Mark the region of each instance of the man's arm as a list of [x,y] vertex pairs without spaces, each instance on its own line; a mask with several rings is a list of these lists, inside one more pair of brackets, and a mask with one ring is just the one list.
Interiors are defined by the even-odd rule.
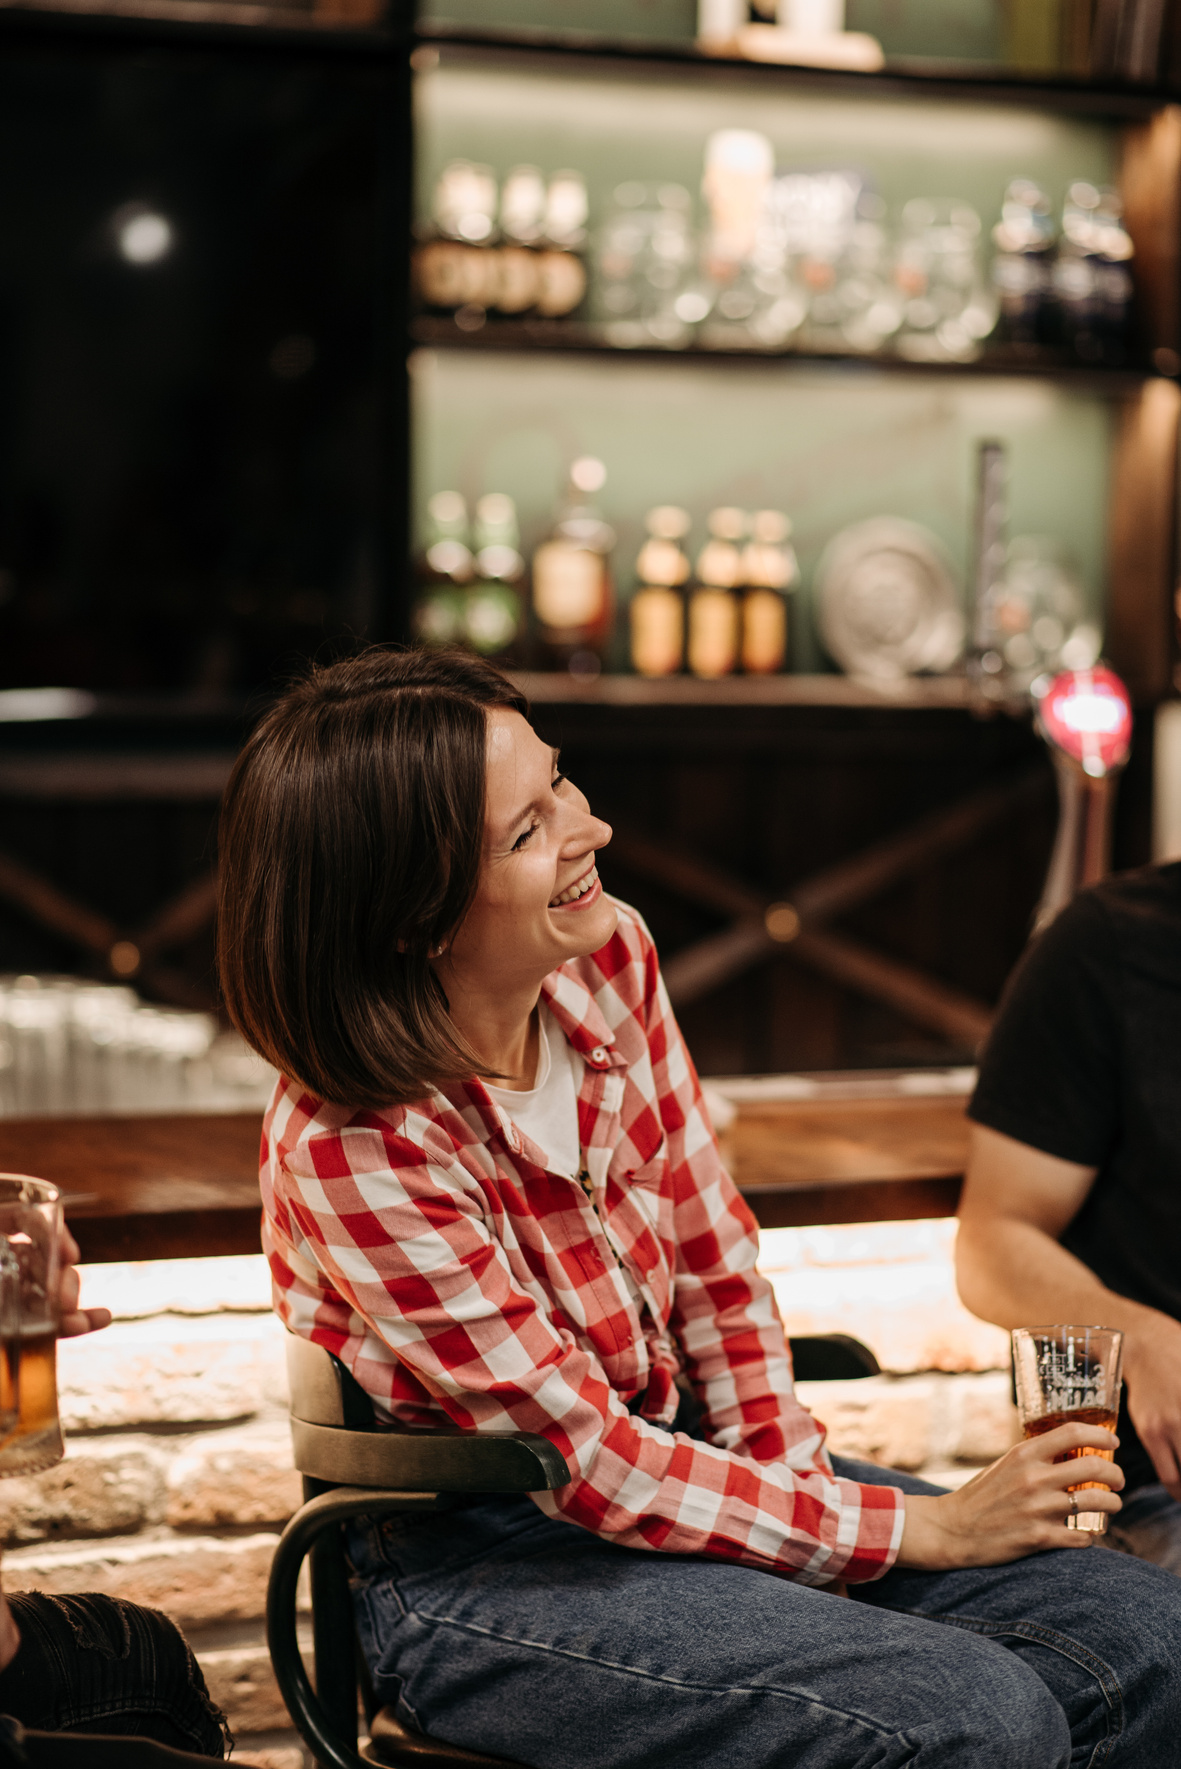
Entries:
[[1160,1478],[1174,1496],[1181,1499],[1181,1322],[1110,1291],[1084,1264],[1060,1245],[1058,1238],[1084,1204],[1098,1169],[1065,1161],[974,1122],[962,1200],[956,1258],[958,1287],[964,1303],[975,1313],[1006,1327],[1058,1322],[1078,1322],[1118,1328],[1124,1332],[1124,1368],[1130,1415]]

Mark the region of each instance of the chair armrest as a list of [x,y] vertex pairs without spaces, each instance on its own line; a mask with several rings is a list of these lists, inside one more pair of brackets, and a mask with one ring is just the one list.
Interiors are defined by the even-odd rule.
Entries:
[[483,1433],[453,1429],[426,1430],[390,1429],[357,1432],[291,1417],[295,1465],[303,1475],[341,1486],[382,1488],[421,1493],[524,1493],[553,1489],[567,1484],[572,1478],[564,1457],[549,1440],[537,1434]]
[[370,1769],[358,1753],[334,1735],[329,1719],[308,1677],[298,1645],[296,1603],[299,1574],[304,1560],[319,1536],[356,1516],[438,1508],[436,1494],[392,1493],[386,1490],[358,1489],[325,1493],[305,1503],[289,1521],[280,1538],[271,1566],[266,1601],[267,1642],[277,1683],[286,1706],[302,1737],[312,1746],[320,1763],[333,1769]]

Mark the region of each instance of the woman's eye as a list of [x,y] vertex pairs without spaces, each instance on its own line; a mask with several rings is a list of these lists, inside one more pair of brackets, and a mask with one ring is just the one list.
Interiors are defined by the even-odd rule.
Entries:
[[568,779],[567,775],[559,772],[553,779],[551,789],[556,792]]
[[536,831],[539,825],[536,821],[531,826],[520,835],[514,843],[511,851],[516,852],[522,850]]

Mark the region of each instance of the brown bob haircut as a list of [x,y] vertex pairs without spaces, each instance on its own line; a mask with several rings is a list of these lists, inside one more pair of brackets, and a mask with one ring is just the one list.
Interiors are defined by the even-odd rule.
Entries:
[[477,1062],[458,1035],[428,958],[460,925],[477,889],[483,842],[488,710],[502,706],[527,716],[527,702],[494,667],[462,653],[375,649],[315,670],[283,695],[256,727],[237,760],[223,799],[219,833],[218,967],[226,1009],[246,1041],[283,1073],[332,1103],[363,1109],[421,1100],[440,1084],[472,1076]]

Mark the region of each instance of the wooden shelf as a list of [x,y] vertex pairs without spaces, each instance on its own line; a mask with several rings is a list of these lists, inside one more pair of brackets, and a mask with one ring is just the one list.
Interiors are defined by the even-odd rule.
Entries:
[[621,346],[604,337],[602,325],[577,320],[487,319],[475,329],[462,328],[450,315],[420,315],[411,322],[411,343],[426,348],[493,353],[521,352],[728,364],[746,361],[800,368],[832,368],[857,373],[986,377],[1031,377],[1116,395],[1133,391],[1158,371],[1146,362],[1119,366],[1090,365],[1048,350],[1025,351],[1005,346],[990,347],[976,361],[915,361],[893,354],[844,353],[737,346],[731,348],[709,347],[693,342],[683,346]]
[[961,676],[908,678],[895,684],[877,684],[841,675],[809,674],[725,678],[712,682],[681,675],[650,680],[634,675],[606,674],[591,679],[562,673],[515,671],[511,677],[534,705],[598,705],[624,707],[808,707],[959,710],[969,707],[968,682]]
[[421,50],[465,50],[479,54],[485,63],[493,55],[544,57],[584,64],[597,59],[606,66],[648,65],[684,73],[699,70],[708,77],[748,78],[841,95],[915,97],[921,94],[955,100],[970,96],[989,102],[1125,119],[1148,114],[1176,96],[1161,89],[1067,78],[1023,78],[1008,67],[920,58],[896,58],[876,73],[762,62],[705,53],[694,39],[620,39],[589,31],[472,27],[427,18],[418,20],[414,39]]

